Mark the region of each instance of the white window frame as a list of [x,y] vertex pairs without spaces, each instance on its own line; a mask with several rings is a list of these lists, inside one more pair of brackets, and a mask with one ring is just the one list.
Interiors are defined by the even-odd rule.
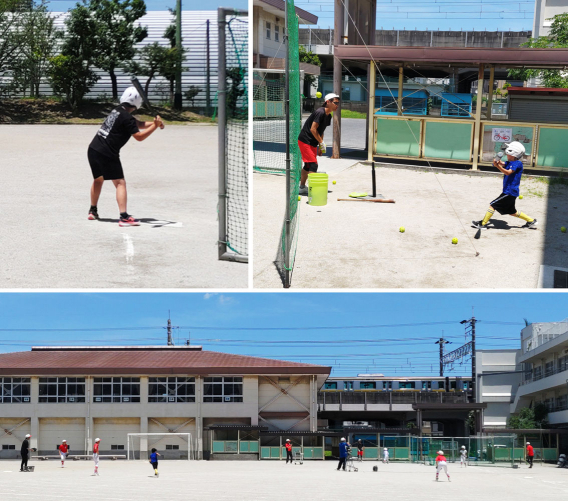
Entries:
[[[0,403],[31,403],[31,378],[25,377],[0,377]],[[20,392],[26,385],[28,390],[27,395],[19,394],[21,395],[14,395],[16,387],[20,387]]]
[[271,40],[271,23],[267,21],[265,22],[266,30],[266,39]]
[[[167,377],[150,377],[148,383],[148,403],[190,403],[195,402],[195,377]],[[150,385],[165,385],[167,393],[159,395],[151,395]],[[178,390],[182,385],[187,386],[187,389],[193,388],[193,395],[188,393],[183,395],[178,395]],[[153,379],[158,381],[152,381]]]
[[[96,377],[93,381],[93,403],[140,403],[140,377]],[[105,385],[111,385],[111,392],[109,395],[101,394],[96,396],[95,391],[99,384],[102,388]],[[137,395],[125,393],[123,389],[127,385],[138,385],[138,393]],[[120,387],[120,395],[115,395],[113,386],[118,384]],[[131,381],[124,381],[127,379]]]
[[[83,377],[39,377],[38,390],[40,393],[42,389],[42,385],[55,385],[56,389],[55,395],[51,395],[48,393],[43,394],[38,393],[38,403],[86,403],[86,379]],[[73,386],[77,386],[81,385],[83,388],[83,394],[76,392],[72,394],[69,393],[69,386]],[[60,390],[64,390],[62,394],[59,394]]]
[[[244,399],[243,376],[211,376],[209,377],[205,377],[203,381],[203,403],[243,403]],[[241,386],[241,395],[226,394],[225,389],[226,385],[234,385],[239,383]],[[221,385],[221,394],[216,394],[206,395],[206,384],[215,385]],[[220,379],[222,381],[216,381]],[[234,381],[239,380],[241,381]],[[220,400],[213,400],[218,399]]]

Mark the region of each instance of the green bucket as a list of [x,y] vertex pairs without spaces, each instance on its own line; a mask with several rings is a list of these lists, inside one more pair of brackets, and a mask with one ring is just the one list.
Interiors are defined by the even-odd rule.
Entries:
[[328,184],[328,174],[324,173],[308,173],[308,180],[309,189],[308,194],[308,201],[310,205],[317,206],[323,206],[327,204]]

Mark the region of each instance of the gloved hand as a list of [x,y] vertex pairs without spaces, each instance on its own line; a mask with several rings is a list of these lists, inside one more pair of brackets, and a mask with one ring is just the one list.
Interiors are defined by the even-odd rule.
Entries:
[[324,142],[320,142],[322,143],[319,143],[318,148],[321,156],[322,155],[326,153],[326,144]]

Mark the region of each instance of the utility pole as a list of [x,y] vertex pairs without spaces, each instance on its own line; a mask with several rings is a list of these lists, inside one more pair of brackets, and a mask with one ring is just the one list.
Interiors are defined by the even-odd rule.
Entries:
[[176,0],[176,50],[177,54],[176,69],[175,83],[174,104],[174,108],[178,110],[182,110],[182,91],[181,78],[182,56],[182,47],[181,43],[182,37],[181,38],[182,25],[181,21],[182,17],[182,0]]
[[[439,369],[440,373],[440,377],[443,377],[443,368],[444,344],[450,344],[452,343],[448,341],[441,337],[438,341],[435,342],[435,344],[439,344],[439,362],[440,366]],[[443,330],[442,332],[442,336],[443,336]]]
[[206,116],[210,116],[210,27],[209,22],[210,24],[209,18],[206,22],[206,83]]
[[470,319],[459,322],[466,325],[466,335],[471,333],[471,350],[472,372],[471,386],[472,390],[472,402],[475,403],[477,402],[476,393],[477,389],[476,372],[476,323],[477,321],[474,315]]
[[168,318],[167,325],[167,345],[169,346],[173,346],[172,333],[171,320],[172,319]]

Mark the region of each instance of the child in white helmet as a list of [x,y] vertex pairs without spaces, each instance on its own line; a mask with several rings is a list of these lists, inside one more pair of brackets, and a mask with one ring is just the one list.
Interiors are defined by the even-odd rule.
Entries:
[[389,452],[388,448],[385,447],[383,450],[383,463],[388,464],[389,462]]
[[442,469],[443,470],[447,476],[448,481],[450,481],[450,475],[448,474],[447,467],[447,461],[442,450],[437,452],[438,456],[436,458],[436,481],[440,480],[439,479],[439,473]]
[[523,170],[523,166],[522,159],[525,153],[525,149],[524,144],[514,141],[508,144],[505,144],[506,148],[505,152],[507,157],[507,162],[503,162],[498,158],[494,158],[493,165],[496,167],[504,174],[503,185],[503,191],[496,199],[490,202],[490,206],[482,220],[478,221],[472,221],[472,225],[476,228],[486,230],[488,222],[496,210],[501,214],[508,214],[526,221],[523,227],[530,228],[536,226],[537,220],[516,209],[515,204],[516,199],[519,195],[519,188]]
[[138,141],[142,141],[148,137],[158,128],[165,128],[161,119],[158,115],[152,122],[142,122],[135,119],[131,114],[142,105],[142,98],[135,87],[129,87],[123,93],[120,100],[120,105],[111,111],[98,131],[88,148],[88,158],[94,180],[90,191],[91,205],[88,216],[89,220],[99,220],[97,205],[104,181],[111,180],[116,188],[116,197],[120,213],[119,226],[140,226],[139,222],[127,213],[127,195],[125,179],[120,159],[120,150],[132,136]]
[[60,455],[61,461],[61,466],[63,469],[65,461],[69,450],[69,447],[67,443],[67,440],[63,439],[61,444],[58,446],[58,450]]
[[463,445],[462,444],[460,451],[460,467],[467,467],[467,451],[465,446]]
[[95,470],[94,471],[94,475],[98,476],[99,475],[98,471],[99,461],[99,450],[100,438],[96,438],[95,441],[93,448],[93,458]]

